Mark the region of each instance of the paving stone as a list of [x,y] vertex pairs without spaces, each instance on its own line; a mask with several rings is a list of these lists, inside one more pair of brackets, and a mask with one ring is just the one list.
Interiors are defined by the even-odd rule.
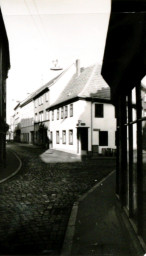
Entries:
[[43,149],[19,144],[15,144],[11,146],[19,155],[22,161],[22,167],[20,173],[18,174],[12,179],[5,183],[0,184],[0,236],[0,254],[5,254],[9,255],[13,254],[17,255],[22,253],[21,248],[24,248],[23,254],[39,254],[43,251],[55,251],[56,255],[58,255],[62,245],[66,229],[73,203],[82,194],[95,185],[95,180],[100,180],[111,171],[115,165],[115,163],[111,162],[107,165],[103,162],[104,167],[97,168],[97,161],[93,160],[69,164],[65,163],[55,163],[47,164],[42,162],[39,157],[43,153]]

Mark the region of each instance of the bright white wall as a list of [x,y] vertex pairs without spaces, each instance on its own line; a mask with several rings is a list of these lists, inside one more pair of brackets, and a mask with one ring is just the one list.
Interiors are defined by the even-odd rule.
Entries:
[[[104,118],[95,118],[95,104],[96,104],[95,102],[92,106],[92,111],[93,125],[93,129],[99,129],[102,131],[108,131],[108,146],[99,146],[99,153],[101,153],[103,147],[104,148],[111,148],[115,149],[116,148],[115,141],[116,122],[115,113],[115,109],[113,105],[112,104],[104,103]],[[99,132],[97,131],[93,131],[93,145],[99,145]],[[98,104],[100,104],[99,102]]]
[[[34,131],[34,102],[32,101],[27,104],[21,107],[21,134],[28,133],[29,135],[29,141],[27,142],[31,143],[31,131]],[[21,140],[23,143],[23,135],[21,135]]]
[[32,100],[31,102],[30,102],[27,104],[21,107],[21,119],[24,118],[30,118],[34,116],[34,104]]
[[[82,123],[86,123],[84,127],[88,127],[88,150],[91,151],[92,149],[92,145],[99,145],[99,132],[97,131],[92,131],[95,129],[99,129],[102,131],[108,131],[108,144],[109,145],[104,147],[107,148],[116,148],[115,143],[115,139],[116,123],[114,106],[110,104],[104,104],[104,118],[95,118],[95,106],[94,102],[91,106],[91,102],[83,100],[79,100],[73,103],[73,111],[74,113],[73,117],[69,117],[64,119],[61,119],[57,120],[57,110],[58,109],[54,110],[54,121],[51,121],[52,115],[50,115],[50,131],[53,131],[53,147],[56,149],[62,150],[73,153],[77,154],[77,124],[80,119]],[[68,131],[73,128],[74,139],[74,143],[73,145],[69,145],[68,140]],[[67,139],[66,144],[62,144],[62,131],[66,129]],[[60,144],[56,144],[56,131],[60,131]],[[101,153],[103,147],[105,146],[100,146],[102,147],[99,147],[99,153]],[[92,126],[91,123],[91,114],[92,116]],[[61,107],[60,109],[60,116],[61,114]],[[69,104],[68,106],[68,112],[69,110]],[[91,108],[92,105],[92,110]]]

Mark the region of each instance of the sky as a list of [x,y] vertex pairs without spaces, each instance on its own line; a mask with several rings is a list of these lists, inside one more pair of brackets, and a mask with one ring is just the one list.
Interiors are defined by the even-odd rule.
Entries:
[[52,78],[58,75],[56,71],[51,71],[50,69],[53,65],[53,60],[58,59],[58,64],[64,69],[74,63],[76,59],[80,59],[81,65],[85,67],[97,63],[102,64],[104,50],[109,19],[111,2],[108,0],[0,0],[0,3],[6,29],[9,42],[11,68],[8,74],[7,85],[7,122],[10,123],[10,116],[13,115],[13,109],[17,104],[17,102],[23,100],[31,93],[46,83]]

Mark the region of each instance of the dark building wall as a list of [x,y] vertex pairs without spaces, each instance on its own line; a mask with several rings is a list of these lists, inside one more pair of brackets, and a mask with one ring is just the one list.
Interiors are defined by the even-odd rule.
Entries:
[[[136,229],[137,234],[142,237],[146,245],[146,164],[146,157],[143,140],[145,137],[144,122],[146,121],[146,117],[142,116],[142,108],[141,81],[145,74],[146,66],[145,57],[146,23],[146,1],[138,0],[113,0],[112,5],[108,31],[107,35],[105,51],[103,60],[102,75],[111,88],[111,94],[112,100],[116,107],[117,113],[117,156],[116,179],[116,192],[122,206],[127,209],[128,216],[132,221],[133,225]],[[132,92],[133,88],[136,92],[136,100],[135,107],[132,103]],[[136,117],[133,117],[132,113],[133,107],[136,109]],[[136,138],[136,146],[134,149],[134,141]]]
[[0,164],[4,164],[5,160],[6,150],[6,133],[8,129],[8,125],[6,123],[6,84],[7,74],[10,67],[9,50],[8,40],[2,15],[1,10],[0,11]]

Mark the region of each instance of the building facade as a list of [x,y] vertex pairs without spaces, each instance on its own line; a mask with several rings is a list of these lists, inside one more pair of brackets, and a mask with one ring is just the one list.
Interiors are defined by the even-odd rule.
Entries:
[[21,136],[21,112],[20,103],[18,103],[14,109],[14,114],[11,120],[12,122],[12,124],[10,125],[12,133],[13,133],[14,140],[17,142],[20,142]]
[[20,141],[24,143],[29,143],[33,144],[34,142],[34,103],[32,98],[30,97],[29,96],[26,100],[20,103],[20,112],[21,110],[20,119]]
[[[58,150],[62,150],[68,152],[81,155],[99,154],[114,155],[116,147],[115,142],[116,122],[114,106],[110,103],[110,90],[107,84],[105,83],[100,74],[100,69],[99,65],[95,65],[87,68],[81,69],[79,61],[76,61],[76,72],[64,89],[59,95],[55,102],[48,108],[50,115],[49,139],[51,142],[50,147]],[[52,92],[53,86],[50,90],[50,95],[51,99]]]
[[93,154],[114,155],[116,148],[115,133],[116,135],[116,126],[115,109],[110,100],[110,89],[100,75],[100,65],[95,65],[85,68],[80,68],[80,62],[78,59],[75,64],[74,64],[33,93],[25,100],[16,106],[15,111],[15,135],[16,133],[15,140],[23,142],[30,143],[54,149],[68,152],[80,155],[89,155]]
[[0,9],[0,34],[1,32],[0,41],[0,164],[4,165],[5,164],[6,154],[6,133],[8,129],[8,125],[6,123],[6,82],[8,71],[10,67],[9,48],[8,40],[7,36],[3,19],[2,14]]
[[51,103],[57,99],[64,88],[71,78],[75,71],[74,65],[71,65],[71,66],[54,78],[47,83],[47,84],[43,86],[35,92],[32,96],[32,97],[34,101],[34,143],[38,145],[41,145],[47,148],[51,147],[52,143],[49,137],[49,132],[51,120],[50,119],[50,113],[49,108]]
[[[146,123],[145,108],[145,90],[141,82],[146,73],[145,52],[145,25],[146,18],[145,13],[146,9],[146,5],[145,1],[120,1],[114,0],[112,3],[111,14],[108,31],[102,69],[102,75],[111,88],[111,95],[112,101],[116,108],[117,116],[117,155],[116,178],[116,193],[117,197],[137,235],[140,242],[146,253],[146,174],[145,127]],[[133,15],[130,13],[136,13]]]

